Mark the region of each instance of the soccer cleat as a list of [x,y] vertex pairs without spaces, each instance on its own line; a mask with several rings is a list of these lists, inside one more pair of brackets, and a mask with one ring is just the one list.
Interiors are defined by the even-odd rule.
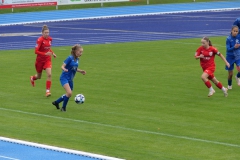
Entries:
[[239,78],[236,76],[235,76],[237,83],[238,86],[240,86],[240,78]]
[[35,86],[35,83],[33,79],[33,76],[30,76],[30,81],[33,87]]
[[44,96],[48,97],[52,95],[51,94],[50,92],[46,92],[46,95]]
[[228,86],[228,90],[231,90],[232,88],[232,86]]
[[52,104],[58,109],[60,109],[58,102],[57,104],[56,101],[52,102]]
[[229,96],[228,95],[227,91],[229,90],[226,88],[225,88],[224,92],[223,92],[225,97]]
[[66,108],[62,107],[61,110],[62,112],[66,112]]
[[212,91],[209,91],[208,97],[211,97],[215,92],[215,90],[210,90]]

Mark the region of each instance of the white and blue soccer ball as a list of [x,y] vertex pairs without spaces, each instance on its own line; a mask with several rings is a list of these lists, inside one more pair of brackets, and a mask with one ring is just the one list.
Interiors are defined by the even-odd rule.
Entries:
[[77,104],[83,104],[85,102],[85,98],[83,94],[78,94],[74,97],[76,98],[74,99]]

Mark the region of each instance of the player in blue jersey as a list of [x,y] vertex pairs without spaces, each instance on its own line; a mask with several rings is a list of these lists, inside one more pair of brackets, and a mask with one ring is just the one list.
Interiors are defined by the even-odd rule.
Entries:
[[76,73],[77,72],[79,72],[84,75],[86,74],[86,71],[78,68],[79,64],[79,58],[82,54],[83,52],[83,48],[82,46],[77,44],[73,46],[71,51],[71,55],[66,58],[61,67],[62,71],[60,78],[61,85],[62,85],[66,92],[67,93],[60,97],[55,101],[51,103],[55,106],[56,106],[57,109],[60,109],[59,104],[59,103],[63,102],[63,104],[61,110],[62,111],[66,111],[66,109],[68,101],[72,94],[73,86],[73,80]]
[[[238,18],[234,21],[233,26],[238,26],[239,29],[240,27],[240,17]],[[239,33],[240,35],[240,32]]]
[[240,59],[238,58],[236,50],[239,48],[238,39],[239,37],[238,32],[239,34],[239,30],[238,26],[234,25],[233,27],[232,25],[231,34],[227,37],[226,42],[226,60],[229,62],[230,66],[228,69],[227,65],[225,69],[228,70],[228,89],[232,89],[232,79],[233,75],[234,63],[236,64],[238,72],[236,76],[237,83],[240,87]]

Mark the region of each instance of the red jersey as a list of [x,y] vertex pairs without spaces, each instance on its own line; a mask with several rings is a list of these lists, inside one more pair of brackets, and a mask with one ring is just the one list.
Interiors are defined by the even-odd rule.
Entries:
[[36,61],[40,62],[42,61],[46,62],[44,61],[51,61],[51,56],[46,56],[45,54],[49,51],[51,51],[52,53],[50,46],[51,48],[52,39],[49,35],[48,38],[45,38],[42,36],[38,38],[36,43],[35,50],[35,54],[37,54],[37,56]]
[[216,54],[217,55],[219,56],[221,54],[215,47],[211,46],[207,49],[202,46],[198,48],[195,54],[195,57],[198,56],[202,55],[200,54],[204,55],[204,58],[200,58],[200,64],[203,69],[211,68],[215,70],[215,64],[214,59]]

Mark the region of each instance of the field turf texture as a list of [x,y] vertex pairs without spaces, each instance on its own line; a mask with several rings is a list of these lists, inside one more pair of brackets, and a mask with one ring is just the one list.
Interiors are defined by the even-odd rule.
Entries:
[[[240,89],[233,78],[233,90],[229,90],[229,95],[226,99],[221,91],[213,84],[216,93],[208,99],[208,90],[200,78],[202,71],[198,61],[194,57],[195,51],[200,45],[200,38],[195,39],[189,39],[124,43],[89,45],[84,45],[84,52],[80,62],[80,68],[87,71],[87,75],[76,74],[74,81],[74,90],[68,104],[66,113],[60,112],[50,103],[65,93],[59,82],[62,62],[70,53],[71,46],[57,47],[53,48],[58,57],[53,60],[51,97],[45,98],[45,89],[46,73],[44,72],[41,80],[35,81],[36,87],[31,86],[29,79],[35,72],[34,64],[35,58],[34,50],[18,50],[0,51],[1,86],[0,95],[1,99],[0,108],[0,135],[6,137],[83,151],[132,160],[160,160],[164,159],[173,160],[227,160],[240,159],[240,134],[239,97]],[[224,63],[220,57],[216,57],[217,70],[214,75],[227,87],[227,74]],[[210,37],[213,44],[225,55],[225,37]],[[86,100],[83,105],[77,105],[74,101],[74,96],[79,93],[84,93]]]

